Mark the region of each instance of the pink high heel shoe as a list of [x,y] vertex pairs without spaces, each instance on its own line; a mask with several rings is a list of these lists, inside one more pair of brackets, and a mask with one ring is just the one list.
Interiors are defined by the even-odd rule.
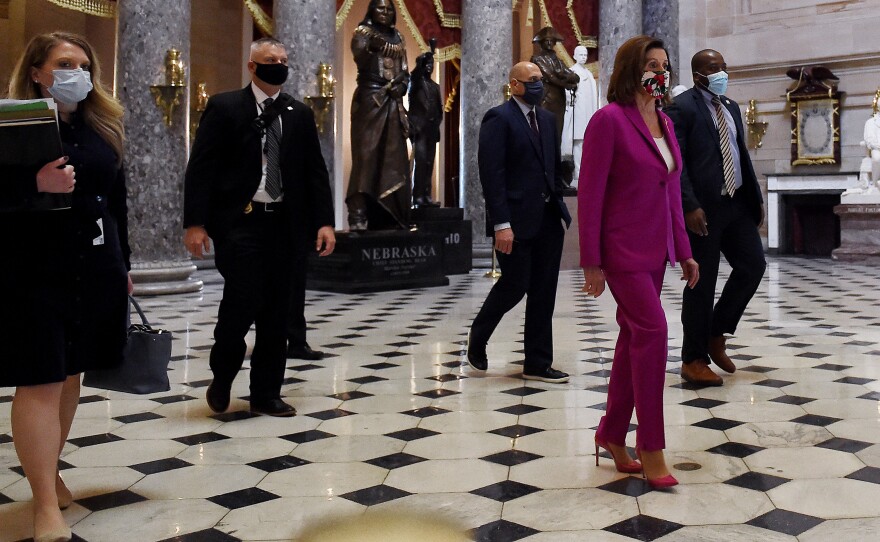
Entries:
[[[663,477],[651,479],[647,477],[643,469],[642,473],[644,478],[653,489],[664,489],[672,487],[679,484],[678,480],[670,474]],[[641,451],[636,447],[636,454],[640,461],[641,459]]]
[[611,455],[615,465],[615,467],[618,472],[631,474],[632,473],[637,473],[642,471],[642,465],[636,461],[631,461],[627,463],[619,463],[610,449],[607,441],[603,441],[596,437],[595,438],[595,450],[596,466],[599,466],[599,448],[606,450]]

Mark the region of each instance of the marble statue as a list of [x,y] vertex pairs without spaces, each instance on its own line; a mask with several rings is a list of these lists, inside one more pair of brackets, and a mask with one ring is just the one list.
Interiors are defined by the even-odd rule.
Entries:
[[875,108],[874,114],[866,122],[864,127],[863,140],[859,144],[866,148],[867,155],[862,161],[860,168],[859,181],[857,186],[846,190],[841,196],[842,203],[846,203],[847,196],[871,196],[880,200],[880,163],[880,112]]
[[366,15],[354,32],[351,48],[358,71],[357,86],[352,99],[351,118],[351,136],[352,164],[346,198],[350,231],[356,231],[408,227],[411,198],[407,143],[409,123],[403,101],[409,82],[406,51],[404,39],[396,28],[396,10],[392,0],[371,0]]
[[566,104],[568,100],[565,94],[576,91],[580,82],[580,76],[568,69],[558,57],[554,49],[556,43],[564,41],[562,37],[553,27],[544,27],[533,37],[534,53],[530,61],[538,66],[542,72],[545,92],[541,106],[553,113],[556,117],[557,141],[561,142]]
[[416,61],[416,67],[411,74],[409,97],[409,135],[412,141],[415,165],[413,179],[413,207],[436,207],[440,205],[431,198],[431,183],[436,153],[436,146],[440,139],[440,128],[443,118],[443,106],[439,85],[431,79],[434,65],[434,48],[435,40],[431,40],[432,50],[419,56]]
[[575,91],[570,95],[565,112],[561,150],[563,156],[571,155],[573,159],[573,182],[571,186],[576,188],[581,161],[584,133],[592,116],[599,107],[598,87],[595,78],[590,70],[586,67],[588,55],[587,47],[579,46],[574,49],[573,57],[576,63],[569,69],[581,79]]

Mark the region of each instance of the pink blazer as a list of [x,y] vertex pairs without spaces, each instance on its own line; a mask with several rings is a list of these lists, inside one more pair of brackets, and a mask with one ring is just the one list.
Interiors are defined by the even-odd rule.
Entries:
[[656,270],[668,261],[671,265],[692,256],[683,217],[680,181],[682,162],[672,122],[664,113],[658,111],[665,138],[676,164],[670,174],[661,154],[636,106],[611,103],[593,114],[585,133],[578,188],[578,216],[580,239],[580,263],[582,267],[599,266],[604,270],[619,272]]

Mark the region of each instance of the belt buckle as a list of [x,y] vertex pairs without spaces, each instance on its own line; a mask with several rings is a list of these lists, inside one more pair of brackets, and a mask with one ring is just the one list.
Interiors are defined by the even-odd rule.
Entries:
[[274,208],[271,208],[269,207],[270,203],[262,203],[264,212],[269,213],[271,213],[275,211]]
[[252,202],[248,202],[244,209],[244,214],[250,214],[252,211],[253,213],[253,207]]

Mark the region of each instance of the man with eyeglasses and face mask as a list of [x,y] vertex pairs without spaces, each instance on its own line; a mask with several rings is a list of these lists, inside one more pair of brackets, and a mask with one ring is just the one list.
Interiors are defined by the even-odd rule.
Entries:
[[312,109],[280,91],[288,75],[286,46],[271,37],[253,42],[247,66],[253,81],[243,89],[215,95],[209,99],[198,129],[185,176],[184,244],[197,259],[210,248],[208,236],[215,241],[215,264],[225,280],[209,363],[214,376],[205,399],[214,412],[224,412],[229,406],[232,383],[243,363],[246,350],[245,337],[255,323],[256,338],[250,362],[250,411],[273,416],[293,416],[296,410],[281,399],[280,392],[286,365],[286,328],[292,265],[304,266],[309,244],[323,257],[333,252],[335,246],[333,206],[328,173],[322,156]]
[[[766,265],[762,243],[758,231],[764,216],[763,198],[746,146],[741,112],[737,103],[725,96],[728,76],[723,55],[708,48],[693,55],[691,64],[695,86],[677,96],[666,112],[673,121],[683,160],[681,188],[686,225],[694,258],[699,264],[701,278],[694,289],[685,288],[682,307],[683,339],[681,376],[686,381],[702,386],[721,386],[723,380],[708,367],[710,361],[726,372],[733,373],[737,368],[726,352],[726,334],[733,334],[747,305],[760,285]],[[715,290],[721,253],[733,269],[716,304]]]
[[486,207],[486,235],[493,237],[502,275],[493,287],[473,323],[468,336],[467,361],[473,369],[484,371],[488,368],[487,343],[503,316],[527,295],[524,336],[525,358],[523,368],[523,379],[555,383],[568,382],[569,375],[553,368],[552,321],[564,235],[563,220],[567,227],[572,220],[561,195],[564,188],[560,168],[560,147],[553,115],[539,106],[544,93],[541,68],[530,62],[520,62],[511,69],[509,79],[512,97],[508,102],[489,110],[483,118],[480,130],[478,155],[479,171]]

